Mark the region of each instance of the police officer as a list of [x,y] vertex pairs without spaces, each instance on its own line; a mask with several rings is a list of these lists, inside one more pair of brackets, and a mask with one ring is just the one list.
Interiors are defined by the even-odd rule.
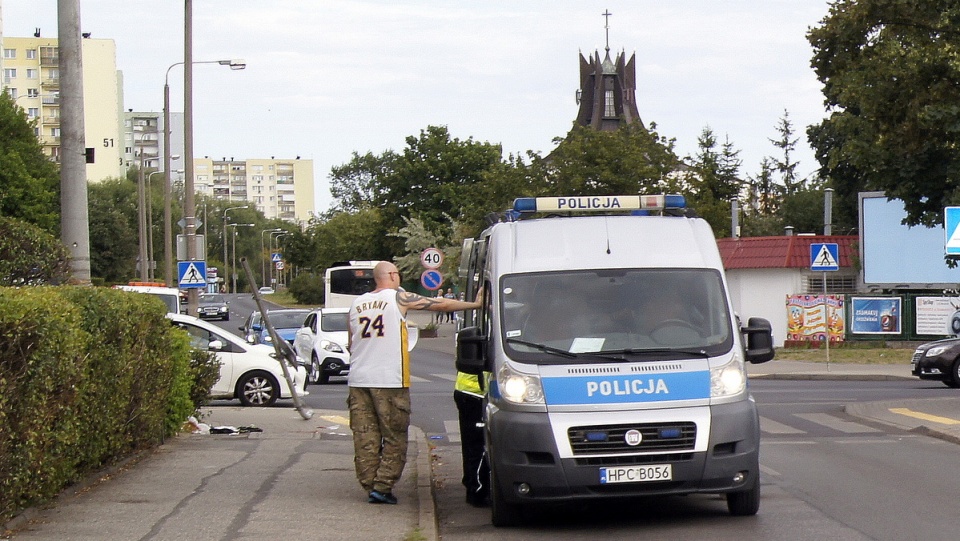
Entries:
[[481,424],[483,417],[483,391],[480,384],[479,376],[458,371],[455,383],[454,398],[458,411],[461,440],[462,467],[463,471],[462,482],[466,489],[466,503],[476,507],[488,506],[490,493],[489,478],[489,468],[485,451],[484,432]]

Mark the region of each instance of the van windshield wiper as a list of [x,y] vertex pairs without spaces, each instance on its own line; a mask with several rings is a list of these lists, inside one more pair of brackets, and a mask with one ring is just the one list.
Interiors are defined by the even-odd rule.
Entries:
[[625,349],[605,350],[594,352],[599,355],[607,354],[640,355],[656,355],[673,354],[707,358],[710,356],[702,349],[684,349],[662,348],[623,348]]
[[569,358],[577,358],[579,354],[572,353],[566,350],[561,349],[534,342],[531,342],[515,338],[507,338],[505,342],[522,345],[537,349],[544,352]]

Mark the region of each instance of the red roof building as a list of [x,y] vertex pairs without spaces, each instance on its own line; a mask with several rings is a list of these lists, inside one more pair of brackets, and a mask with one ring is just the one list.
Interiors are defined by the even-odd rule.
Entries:
[[838,244],[839,265],[841,269],[853,269],[857,254],[858,236],[793,235],[789,236],[738,238],[723,238],[717,240],[724,266],[727,271],[734,269],[758,269],[771,268],[794,269],[809,269],[811,265],[810,244],[833,243]]
[[[775,345],[782,346],[787,333],[787,319],[786,300],[788,295],[824,293],[824,285],[828,294],[843,294],[856,293],[859,273],[857,236],[794,235],[770,237],[721,238],[717,242],[727,277],[731,301],[735,310],[745,321],[751,317],[762,317],[769,320],[773,328]],[[838,246],[839,271],[811,271],[811,244],[834,243]]]

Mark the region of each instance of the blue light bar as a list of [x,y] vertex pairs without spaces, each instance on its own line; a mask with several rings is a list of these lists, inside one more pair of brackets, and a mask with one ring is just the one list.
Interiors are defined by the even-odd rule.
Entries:
[[617,196],[563,196],[553,197],[519,198],[515,199],[513,210],[524,213],[536,212],[567,211],[592,212],[637,210],[658,211],[668,208],[685,208],[685,198],[681,195],[621,195]]

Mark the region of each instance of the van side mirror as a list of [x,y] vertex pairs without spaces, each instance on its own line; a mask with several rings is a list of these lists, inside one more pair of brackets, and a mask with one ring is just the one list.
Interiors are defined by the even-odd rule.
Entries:
[[747,326],[740,329],[745,339],[746,344],[745,353],[745,360],[750,363],[755,364],[763,363],[773,359],[775,355],[775,351],[773,346],[772,327],[768,320],[761,318],[749,318]]
[[473,326],[464,328],[457,333],[456,363],[456,369],[461,372],[474,375],[481,375],[486,367],[487,361],[487,336],[480,333],[480,327]]

